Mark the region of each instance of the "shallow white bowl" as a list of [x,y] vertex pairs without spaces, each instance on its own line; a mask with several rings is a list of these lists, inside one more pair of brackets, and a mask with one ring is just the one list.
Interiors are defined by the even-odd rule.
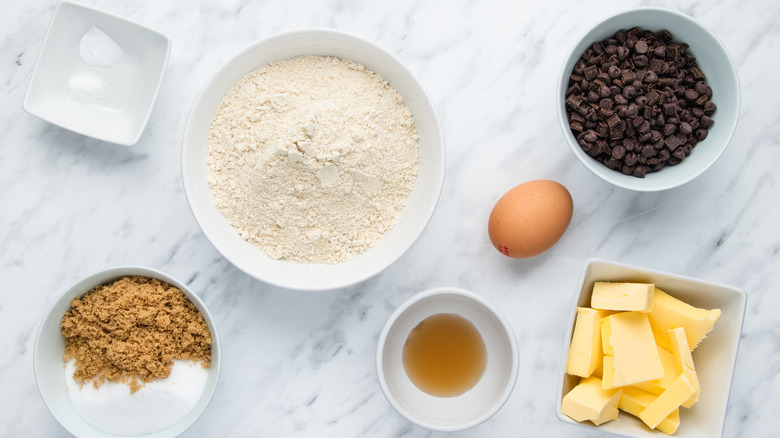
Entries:
[[[433,104],[421,85],[396,57],[376,45],[351,35],[332,30],[304,30],[275,35],[253,44],[226,63],[205,85],[190,114],[185,131],[182,150],[182,175],[186,196],[196,221],[212,245],[229,261],[244,272],[262,281],[285,288],[301,290],[329,290],[352,285],[376,275],[403,255],[421,234],[432,216],[442,188],[445,163],[445,154],[443,136]],[[267,257],[260,248],[242,239],[215,206],[208,180],[207,152],[209,131],[216,109],[225,95],[239,79],[256,68],[270,63],[303,55],[333,56],[361,63],[370,70],[378,74],[400,93],[413,116],[419,138],[419,163],[417,180],[405,207],[400,214],[397,223],[373,248],[349,261],[336,264],[307,264],[276,260]]]
[[[462,289],[444,287],[421,292],[398,307],[389,318],[379,337],[376,360],[378,377],[381,388],[389,403],[402,415],[410,421],[420,426],[437,431],[454,431],[466,429],[477,425],[492,417],[504,404],[514,388],[518,370],[518,353],[515,335],[509,323],[497,308],[479,295]],[[479,331],[485,343],[488,357],[485,372],[475,387],[460,396],[452,397],[436,397],[428,394],[416,387],[405,373],[402,358],[403,347],[411,330],[427,317],[439,313],[455,313],[471,321]]]
[[40,393],[49,410],[64,428],[77,437],[103,438],[118,437],[95,429],[81,418],[72,405],[66,390],[64,356],[65,340],[61,332],[60,323],[72,300],[99,286],[126,276],[142,276],[157,279],[179,288],[195,306],[203,316],[209,328],[212,340],[211,363],[205,388],[200,399],[194,408],[175,425],[156,433],[143,435],[144,438],[160,438],[178,436],[195,422],[208,405],[217,386],[221,364],[221,348],[215,322],[205,305],[196,294],[184,284],[162,272],[149,268],[134,266],[120,266],[99,271],[87,276],[67,287],[51,305],[44,316],[37,334],[34,350],[34,371]]
[[[77,133],[108,142],[129,146],[137,143],[147,123],[160,88],[170,52],[170,41],[165,35],[142,25],[108,12],[71,2],[63,1],[56,7],[37,59],[23,105],[25,111],[48,122]],[[123,56],[109,66],[89,65],[80,57],[79,44],[82,38],[93,27],[102,30],[122,48]],[[101,78],[105,84],[105,95],[98,101],[86,101],[77,97],[69,87],[69,79],[86,71]]]
[[[714,164],[725,150],[735,130],[740,108],[740,91],[736,69],[725,47],[712,32],[692,18],[679,12],[659,8],[643,7],[622,12],[598,22],[582,37],[578,39],[561,68],[555,94],[557,114],[566,141],[577,158],[591,171],[602,179],[619,187],[644,192],[667,190],[691,181]],[[693,149],[692,153],[676,166],[667,166],[657,172],[648,173],[644,178],[637,178],[606,167],[583,151],[570,130],[565,107],[565,94],[573,67],[584,51],[592,44],[612,36],[620,29],[629,29],[636,26],[653,31],[670,30],[676,42],[684,42],[690,45],[689,53],[696,57],[698,63],[713,91],[712,101],[718,106],[712,118],[715,122],[709,129],[708,136]]]
[[693,352],[697,375],[702,389],[701,398],[691,409],[680,409],[681,424],[674,436],[681,438],[697,438],[718,437],[722,434],[744,317],[747,297],[744,290],[688,277],[599,259],[588,259],[585,264],[574,297],[574,301],[570,312],[560,365],[560,377],[556,394],[556,414],[561,421],[588,429],[609,432],[616,435],[639,438],[667,436],[660,432],[651,430],[638,418],[621,411],[618,421],[609,422],[597,427],[589,421],[578,423],[562,413],[561,408],[562,398],[576,385],[578,378],[566,375],[567,357],[576,317],[577,306],[589,307],[593,286],[596,281],[653,283],[667,293],[696,307],[709,309],[720,308],[722,313],[714,328]]

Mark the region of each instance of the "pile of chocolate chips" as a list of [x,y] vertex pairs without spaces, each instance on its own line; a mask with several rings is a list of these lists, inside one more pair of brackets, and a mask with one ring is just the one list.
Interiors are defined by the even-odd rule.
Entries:
[[678,165],[706,135],[713,121],[710,117],[717,107],[711,102],[712,90],[707,84],[705,76],[688,50],[688,44],[673,42],[673,35],[666,30],[656,33],[635,27],[629,30],[619,30],[613,37],[592,44],[575,64],[565,96],[569,125],[583,151],[611,169],[641,178],[668,165]]

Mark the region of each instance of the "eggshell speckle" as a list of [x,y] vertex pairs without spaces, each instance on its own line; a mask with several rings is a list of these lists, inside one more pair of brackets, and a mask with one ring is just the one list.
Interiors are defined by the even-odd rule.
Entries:
[[490,215],[488,223],[488,233],[493,246],[501,253],[513,258],[527,258],[541,254],[553,246],[564,234],[572,218],[573,206],[571,195],[563,185],[551,180],[534,180],[519,185],[511,189],[498,200]]

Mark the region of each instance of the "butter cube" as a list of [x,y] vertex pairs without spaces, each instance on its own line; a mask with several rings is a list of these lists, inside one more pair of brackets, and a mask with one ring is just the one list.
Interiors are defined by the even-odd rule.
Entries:
[[612,319],[609,317],[603,317],[601,320],[600,329],[601,333],[602,347],[603,354],[611,356],[614,355],[613,345],[612,328]]
[[[639,417],[640,413],[649,406],[652,402],[656,400],[657,396],[648,392],[642,390],[635,387],[627,387],[622,389],[621,396],[619,402],[619,409],[632,415]],[[680,417],[679,408],[674,410],[655,427],[657,429],[669,435],[674,434],[680,425]]]
[[600,364],[602,355],[600,328],[600,324],[601,316],[599,311],[588,308],[578,307],[576,320],[568,355],[567,370],[567,374],[583,377],[589,377]]
[[648,312],[653,309],[655,284],[631,283],[601,282],[596,282],[594,285],[591,298],[591,307],[597,309],[627,311],[633,311]]
[[[602,339],[605,355],[603,374],[608,387],[619,387],[632,385],[642,382],[658,379],[664,377],[664,370],[656,343],[646,313],[632,311],[612,314],[602,319]],[[607,356],[612,356],[610,365]],[[607,336],[606,341],[603,336]],[[611,365],[612,369],[607,368]]]
[[669,295],[656,286],[654,294],[654,301],[653,310],[648,315],[658,345],[671,351],[668,334],[668,330],[677,327],[684,327],[689,346],[692,352],[700,342],[713,328],[722,313],[720,309],[708,310],[694,307]]
[[[591,375],[600,378],[600,379],[603,378],[603,360],[601,360],[596,368]],[[603,354],[602,357],[603,359]]]
[[658,347],[659,356],[664,370],[664,374],[661,378],[635,384],[634,387],[658,396],[669,387],[676,379],[680,374],[675,366],[673,354],[662,347]]
[[602,384],[601,379],[591,376],[583,380],[568,393],[562,400],[562,413],[579,422],[588,420],[597,425],[616,419],[618,416],[618,405],[621,393],[621,389],[607,390],[602,389]]
[[672,353],[675,370],[678,375],[683,374],[687,374],[696,391],[694,395],[681,406],[689,408],[697,402],[701,393],[701,390],[690,349],[688,345],[684,327],[679,327],[674,329],[669,329],[668,334],[672,349]]
[[667,417],[695,394],[696,390],[687,374],[681,374],[669,388],[660,395],[640,413],[639,418],[649,427],[654,429]]

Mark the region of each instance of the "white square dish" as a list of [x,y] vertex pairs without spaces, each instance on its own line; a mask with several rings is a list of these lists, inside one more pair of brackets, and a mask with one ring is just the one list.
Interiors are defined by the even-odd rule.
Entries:
[[[162,81],[170,51],[170,40],[163,34],[114,14],[79,4],[63,1],[56,7],[41,48],[23,104],[25,111],[48,122],[77,133],[108,142],[129,146],[137,143],[148,121]],[[102,46],[96,47],[98,58],[89,57],[83,44],[94,40],[83,40],[95,34],[103,37]],[[106,46],[114,51],[106,58]]]
[[694,306],[708,309],[719,308],[722,313],[714,328],[694,351],[693,356],[702,392],[700,399],[692,408],[680,410],[680,426],[674,436],[683,438],[718,437],[722,434],[744,317],[747,297],[744,290],[688,277],[597,259],[588,259],[583,269],[570,313],[560,366],[560,376],[556,396],[556,415],[563,422],[594,430],[606,432],[621,436],[638,438],[668,436],[661,432],[650,429],[636,417],[621,411],[618,420],[609,422],[597,427],[588,421],[579,423],[562,413],[561,406],[562,398],[577,384],[577,378],[566,374],[567,357],[578,306],[589,307],[593,286],[596,281],[653,283],[670,295]]

